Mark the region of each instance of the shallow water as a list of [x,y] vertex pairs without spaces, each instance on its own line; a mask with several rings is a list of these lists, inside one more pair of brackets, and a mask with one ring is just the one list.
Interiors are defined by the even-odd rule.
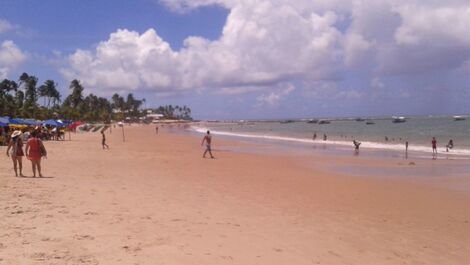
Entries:
[[[355,139],[361,142],[361,149],[387,150],[392,151],[392,156],[399,156],[405,153],[405,141],[409,142],[408,152],[426,157],[432,152],[431,143],[432,137],[436,137],[438,144],[438,152],[447,156],[458,158],[470,159],[470,120],[454,121],[452,117],[412,117],[404,123],[393,123],[391,119],[376,119],[374,125],[367,125],[364,120],[360,122],[353,120],[334,120],[329,124],[314,124],[303,121],[284,123],[273,121],[261,121],[237,123],[202,123],[191,128],[196,131],[202,133],[209,129],[213,134],[259,141],[265,141],[294,144],[313,146],[317,148],[327,149],[331,147],[337,150],[350,150],[354,147],[351,140]],[[454,142],[454,148],[447,152],[445,146],[451,138]],[[322,141],[323,135],[327,135],[327,141]],[[314,141],[312,137],[316,132],[317,137]]]

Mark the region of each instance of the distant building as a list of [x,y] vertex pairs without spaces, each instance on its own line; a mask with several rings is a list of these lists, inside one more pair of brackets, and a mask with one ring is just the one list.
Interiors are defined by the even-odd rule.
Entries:
[[162,114],[147,114],[146,117],[146,119],[151,120],[159,120],[165,116]]

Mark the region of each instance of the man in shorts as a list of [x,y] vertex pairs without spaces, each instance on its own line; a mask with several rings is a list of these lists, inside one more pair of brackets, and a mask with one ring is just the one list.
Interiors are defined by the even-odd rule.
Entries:
[[432,143],[432,148],[433,154],[437,154],[437,142],[434,136],[431,143]]
[[205,143],[206,143],[206,150],[204,152],[203,157],[204,159],[206,154],[208,151],[211,157],[211,158],[215,158],[214,157],[211,152],[211,137],[209,129],[206,134],[202,141],[201,146]]

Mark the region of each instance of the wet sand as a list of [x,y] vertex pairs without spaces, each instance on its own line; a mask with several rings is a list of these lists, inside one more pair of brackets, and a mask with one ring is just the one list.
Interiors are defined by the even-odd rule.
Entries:
[[[73,134],[72,141],[46,142],[49,158],[43,162],[45,178],[15,178],[10,159],[4,155],[0,156],[0,264],[280,264],[466,264],[470,258],[470,194],[467,189],[455,189],[469,184],[470,176],[447,176],[442,172],[427,179],[425,175],[396,177],[367,169],[409,167],[406,160],[357,157],[343,157],[297,154],[269,154],[234,152],[232,146],[250,147],[250,144],[214,138],[214,159],[202,159],[201,139],[188,135],[171,133],[161,130],[157,136],[153,126],[126,127],[126,142],[122,143],[121,132],[118,128],[107,134],[109,150],[101,150],[101,137],[99,133]],[[440,167],[456,161],[416,161],[416,168]],[[24,175],[32,176],[29,161],[25,161]],[[348,174],[348,166],[362,168]]]

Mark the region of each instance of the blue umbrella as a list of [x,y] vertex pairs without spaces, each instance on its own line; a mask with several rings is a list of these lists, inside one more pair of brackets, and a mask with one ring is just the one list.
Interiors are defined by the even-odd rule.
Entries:
[[10,122],[10,118],[8,117],[0,117],[0,123],[3,124],[7,124],[5,125],[0,125],[3,126],[7,126]]
[[42,123],[45,125],[56,127],[64,127],[64,124],[55,120],[51,119],[47,120]]
[[23,119],[17,118],[13,118],[9,120],[9,123],[12,124],[22,125],[26,125],[25,121]]

